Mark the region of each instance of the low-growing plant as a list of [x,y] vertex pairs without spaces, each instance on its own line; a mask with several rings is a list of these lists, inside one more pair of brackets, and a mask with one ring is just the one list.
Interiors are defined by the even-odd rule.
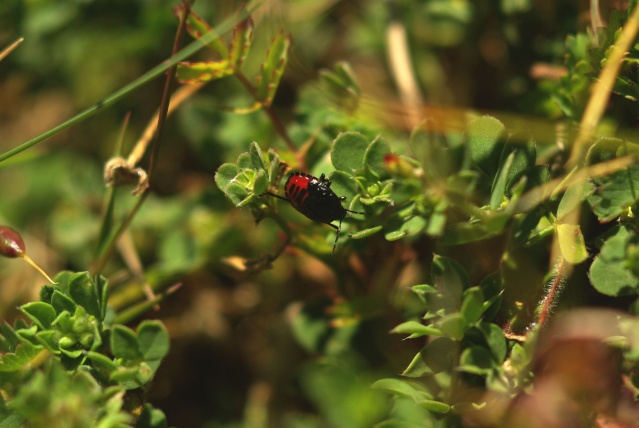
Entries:
[[[0,426],[167,427],[166,416],[146,401],[145,394],[169,350],[169,333],[160,321],[141,321],[134,330],[126,325],[180,287],[155,294],[168,280],[211,272],[224,287],[257,290],[219,303],[248,308],[251,300],[266,299],[258,314],[244,312],[239,328],[225,326],[233,341],[260,342],[247,347],[245,372],[256,372],[243,415],[244,426],[418,427],[497,426],[603,426],[605,419],[628,425],[636,424],[638,380],[639,234],[635,216],[639,170],[634,134],[609,131],[635,114],[637,98],[635,38],[639,27],[639,9],[633,0],[625,11],[613,11],[608,27],[566,38],[564,70],[559,78],[538,83],[533,110],[562,120],[556,127],[510,114],[455,111],[444,116],[450,124],[406,104],[399,113],[418,120],[406,131],[381,124],[379,107],[374,113],[353,66],[341,60],[300,89],[289,123],[280,119],[276,98],[295,45],[289,32],[279,31],[256,53],[254,38],[260,34],[248,10],[214,28],[185,1],[173,11],[180,23],[173,57],[137,81],[60,126],[0,156],[3,161],[112,104],[153,77],[167,72],[165,97],[149,128],[161,135],[167,115],[210,82],[233,81],[240,86],[225,88],[245,103],[225,107],[240,135],[255,137],[225,144],[246,151],[216,167],[214,181],[219,197],[208,195],[213,180],[194,196],[179,195],[172,202],[149,199],[156,177],[159,144],[146,133],[125,158],[121,143],[104,170],[108,191],[87,272],[62,271],[40,289],[40,300],[19,305],[21,317],[0,327]],[[133,274],[124,291],[110,287],[106,276],[117,241],[126,239],[136,217],[151,200],[157,213],[169,207],[174,221],[158,222],[156,266],[149,266],[150,286],[135,262],[127,266]],[[296,170],[321,178],[349,212],[339,223],[341,235],[286,204],[285,179]],[[436,40],[440,47],[460,42],[471,15],[469,2],[429,2],[419,11],[429,18],[445,16],[451,38]],[[306,355],[300,358],[287,341],[276,351],[254,352],[272,337],[272,319],[279,326],[286,320],[287,334]],[[6,256],[28,259],[21,236],[13,229],[1,228],[0,252]],[[123,213],[116,210],[118,187],[134,184],[136,198]],[[502,2],[499,10],[510,17],[526,10],[524,2]],[[201,48],[214,59],[184,61]],[[196,40],[180,51],[177,47],[184,32]],[[194,316],[181,328],[189,334],[198,333]],[[180,85],[169,104],[169,90],[174,76]],[[302,391],[302,403],[282,403]],[[293,205],[303,204],[303,194],[287,200]],[[374,45],[379,34],[367,34],[369,44]],[[246,125],[253,119],[266,121],[253,128]],[[139,166],[148,151],[149,167]],[[220,384],[225,397],[232,386]],[[380,13],[372,5],[365,13]],[[281,400],[270,405],[271,394]],[[397,22],[396,10],[388,18]]]

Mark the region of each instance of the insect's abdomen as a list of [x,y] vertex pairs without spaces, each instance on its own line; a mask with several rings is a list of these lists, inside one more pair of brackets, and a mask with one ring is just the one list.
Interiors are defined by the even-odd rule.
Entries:
[[329,223],[333,221],[343,219],[346,215],[346,211],[342,206],[339,197],[328,187],[318,179],[305,173],[295,172],[289,178],[285,186],[285,190],[286,196],[292,206],[300,212],[312,220],[324,223]]
[[303,175],[300,173],[293,173],[286,182],[285,191],[286,196],[292,206],[301,211],[299,207],[304,205],[309,195],[309,183],[313,178],[309,179],[310,176]]

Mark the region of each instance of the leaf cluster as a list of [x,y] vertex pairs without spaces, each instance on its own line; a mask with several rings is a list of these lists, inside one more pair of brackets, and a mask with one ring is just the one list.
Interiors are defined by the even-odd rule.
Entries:
[[[0,359],[0,377],[3,393],[3,412],[5,417],[35,426],[81,427],[86,426],[121,427],[129,426],[144,427],[162,427],[167,425],[164,416],[147,404],[140,410],[139,417],[132,416],[135,404],[131,401],[134,391],[142,391],[152,379],[161,361],[169,352],[169,337],[165,327],[158,321],[143,321],[135,331],[113,321],[114,314],[107,306],[108,283],[102,276],[91,277],[85,272],[62,272],[55,277],[56,284],[41,288],[40,301],[24,304],[18,308],[29,321],[18,319],[13,326],[5,322],[0,327],[0,347],[3,353]],[[30,369],[39,365],[43,366],[41,370]],[[68,409],[61,415],[60,409]]]

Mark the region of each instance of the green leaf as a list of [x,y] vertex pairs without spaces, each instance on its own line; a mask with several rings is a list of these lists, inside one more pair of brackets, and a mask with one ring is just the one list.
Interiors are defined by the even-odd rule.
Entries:
[[428,224],[428,221],[422,216],[417,214],[417,209],[414,203],[406,204],[399,210],[395,212],[388,218],[385,227],[384,225],[385,234],[385,238],[390,241],[397,240],[407,236],[413,236],[418,234],[424,230]]
[[98,319],[102,322],[106,316],[107,312],[107,308],[109,292],[109,285],[108,281],[105,277],[101,275],[97,275],[95,278],[96,289],[98,294],[101,305],[100,310],[100,316]]
[[[248,170],[254,171],[255,167],[253,163],[253,158],[249,152],[244,152],[239,155],[237,161],[237,166],[241,172]],[[240,181],[243,175],[239,174],[236,178]]]
[[267,191],[269,184],[266,170],[259,170],[259,171],[255,179],[253,191],[255,195],[261,195]]
[[391,378],[379,379],[370,386],[374,389],[392,393],[394,394],[411,398],[415,397],[418,395],[425,398],[433,398],[423,391],[417,390],[410,382],[403,380]]
[[219,61],[187,62],[179,63],[177,67],[176,78],[180,83],[191,84],[219,79],[233,74],[235,71],[232,65],[226,60]]
[[506,132],[505,126],[498,120],[489,116],[484,116],[473,120],[467,125],[465,134],[472,161],[489,177],[494,177],[498,170],[503,148],[503,142]]
[[389,144],[380,136],[378,135],[367,147],[364,157],[364,162],[381,178],[387,177],[388,175],[385,162],[385,157],[391,152]]
[[361,239],[366,238],[382,230],[382,226],[376,226],[371,228],[370,228],[359,231],[350,235],[352,239]]
[[510,181],[521,174],[524,171],[535,166],[536,160],[536,147],[534,139],[528,135],[515,134],[510,136],[508,139],[509,144],[505,145],[501,158],[503,161],[510,153],[514,153],[514,158],[508,179]]
[[253,20],[249,17],[234,26],[232,39],[229,45],[230,49],[229,56],[229,62],[234,69],[237,70],[241,67],[245,60],[250,49],[253,37]]
[[619,296],[636,294],[639,287],[639,279],[628,266],[627,261],[627,249],[629,245],[639,245],[639,240],[635,231],[630,225],[621,225],[614,228],[616,229],[606,240],[603,245],[600,252],[595,259],[592,264],[589,271],[589,278],[594,288],[601,293],[610,296]]
[[491,209],[496,210],[501,206],[506,194],[506,187],[509,181],[509,177],[511,176],[511,168],[516,154],[512,152],[501,165],[493,185],[491,193],[490,206]]
[[146,403],[143,407],[140,415],[136,421],[136,428],[168,428],[168,422],[164,413],[160,410],[152,407],[152,404]]
[[259,172],[261,170],[267,171],[268,169],[267,161],[265,157],[258,144],[254,140],[250,145],[249,152],[252,162],[254,169]]
[[158,321],[143,321],[139,326],[137,330],[137,335],[139,343],[139,347],[143,357],[146,360],[151,360],[162,359],[168,354],[170,345],[170,340],[168,332],[162,323]]
[[469,373],[481,375],[487,375],[496,364],[492,357],[491,353],[486,349],[479,346],[471,346],[463,351],[460,357],[460,365],[458,366],[458,370]]
[[20,311],[30,318],[39,328],[44,330],[50,328],[52,323],[57,316],[56,312],[52,305],[42,302],[30,302],[20,307]]
[[264,105],[269,106],[274,96],[287,63],[291,42],[291,38],[290,34],[285,35],[281,30],[272,40],[266,59],[262,64],[261,69],[261,74],[257,79],[258,84],[257,91],[257,97]]
[[464,318],[461,313],[451,313],[442,318],[436,325],[439,327],[445,336],[457,341],[460,341],[463,337],[466,330],[470,327]]
[[[211,26],[191,9],[187,18],[187,30],[193,38],[200,39],[205,34],[214,30]],[[226,57],[229,55],[227,47],[224,41],[219,36],[211,41],[208,46],[218,53],[222,57]],[[181,5],[175,8],[176,15],[179,19],[181,14],[185,8]]]
[[[49,351],[54,354],[60,354],[60,348],[62,348],[64,344],[64,338],[58,339],[56,332],[52,330],[47,330],[36,333],[36,337],[39,343],[43,345]],[[75,342],[71,341],[67,346],[71,346],[75,345]]]
[[452,367],[457,358],[458,346],[455,342],[445,337],[438,337],[427,344],[413,359],[409,365],[401,375],[412,378],[435,374],[448,370]]
[[590,195],[593,191],[592,185],[586,181],[581,181],[583,182],[576,183],[567,188],[560,201],[558,206],[556,218],[560,222],[569,214],[578,208]]
[[249,193],[245,187],[235,182],[228,184],[225,190],[226,195],[236,207],[241,206],[243,201],[249,196]]
[[238,169],[236,165],[231,163],[223,163],[218,169],[215,175],[215,182],[218,187],[222,192],[226,192],[226,188],[238,174]]
[[479,320],[485,309],[483,305],[484,301],[484,295],[482,291],[479,287],[472,287],[464,290],[460,312],[467,324],[473,324]]
[[364,166],[364,160],[369,143],[363,135],[357,132],[342,132],[337,137],[332,144],[331,153],[331,159],[332,163],[337,170],[345,171],[351,173],[357,170],[361,170]]
[[111,348],[113,355],[117,358],[121,358],[125,360],[137,360],[142,358],[142,354],[140,350],[140,344],[136,335],[131,329],[121,325],[115,325],[111,332]]
[[333,190],[337,196],[345,196],[347,201],[351,201],[355,197],[357,193],[357,184],[353,177],[349,174],[345,172],[341,171],[335,171],[330,175],[331,183],[331,190]]
[[415,321],[409,321],[402,323],[391,330],[391,333],[406,334],[411,335],[407,338],[411,339],[420,337],[425,336],[440,336],[443,334],[439,329],[423,325],[419,322]]
[[[606,222],[614,220],[630,207],[639,201],[639,165],[635,164],[627,168],[612,172],[608,175],[591,178],[597,189],[587,199],[600,222]],[[626,155],[639,153],[639,145],[629,143],[620,139],[608,138],[602,138],[593,145],[588,152],[586,161],[588,165],[614,159]]]
[[459,161],[455,157],[455,152],[451,150],[444,138],[440,138],[435,130],[437,125],[434,124],[432,120],[428,119],[423,121],[412,130],[410,137],[410,146],[416,158],[423,166],[424,174],[436,180],[452,176],[457,170]]
[[101,370],[105,370],[110,372],[116,369],[118,366],[114,361],[103,354],[91,351],[88,351],[86,354],[93,364],[97,368]]
[[22,341],[14,329],[14,328],[5,321],[1,321],[0,324],[0,354],[7,352],[14,352],[16,348]]
[[445,295],[447,308],[458,308],[460,304],[463,291],[469,287],[470,281],[467,273],[463,267],[456,261],[451,258],[435,255],[431,268],[431,273],[434,283],[435,288]]
[[89,276],[88,272],[80,272],[71,276],[69,283],[69,294],[76,304],[82,306],[88,314],[92,315],[101,320],[101,305],[94,280]]
[[504,232],[507,225],[512,217],[510,213],[501,211],[497,212],[494,211],[489,213],[484,221],[470,222],[463,222],[446,225],[440,244],[449,245],[460,245],[478,241],[494,237]]
[[416,403],[421,407],[431,412],[445,414],[450,412],[451,406],[445,403],[439,401],[429,400],[421,400]]
[[488,345],[497,364],[502,364],[507,355],[508,347],[505,337],[502,330],[498,325],[491,323],[481,323],[477,328],[482,334]]
[[3,354],[0,358],[0,379],[2,379],[2,374],[20,371],[35,358],[42,349],[42,347],[33,345],[28,342],[23,342],[16,348],[15,352]]
[[51,300],[51,304],[55,310],[57,314],[59,314],[64,311],[68,311],[70,313],[75,313],[76,307],[77,305],[69,297],[62,293],[58,290],[55,290],[52,295]]
[[278,184],[277,181],[280,177],[280,161],[279,156],[272,148],[268,150],[269,165],[270,163],[269,174],[269,184],[275,186]]
[[558,240],[561,252],[565,260],[572,264],[578,264],[584,261],[588,258],[588,252],[585,245],[585,241],[579,225],[565,224],[558,224],[556,228],[558,236]]

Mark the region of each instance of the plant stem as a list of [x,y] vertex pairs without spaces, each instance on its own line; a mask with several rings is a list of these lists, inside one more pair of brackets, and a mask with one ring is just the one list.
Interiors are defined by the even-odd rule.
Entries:
[[538,324],[540,328],[543,328],[549,317],[552,309],[557,303],[559,296],[565,282],[565,260],[562,256],[555,267],[555,274],[548,288],[545,296],[542,300],[542,308],[538,320]]
[[230,17],[205,34],[199,39],[193,42],[177,53],[127,85],[68,120],[44,133],[4,153],[0,154],[0,163],[20,153],[58,133],[92,116],[102,109],[111,105],[119,101],[132,92],[164,73],[171,67],[184,60],[195,53],[222,34],[230,30],[238,20],[245,19],[249,13],[247,10],[242,10],[239,17]]
[[[296,152],[297,149],[277,115],[275,114],[270,105],[261,104],[261,108],[265,111],[272,123],[276,131],[282,138],[291,152]],[[256,90],[246,76],[241,71],[237,71],[235,76],[255,99],[259,101]]]

